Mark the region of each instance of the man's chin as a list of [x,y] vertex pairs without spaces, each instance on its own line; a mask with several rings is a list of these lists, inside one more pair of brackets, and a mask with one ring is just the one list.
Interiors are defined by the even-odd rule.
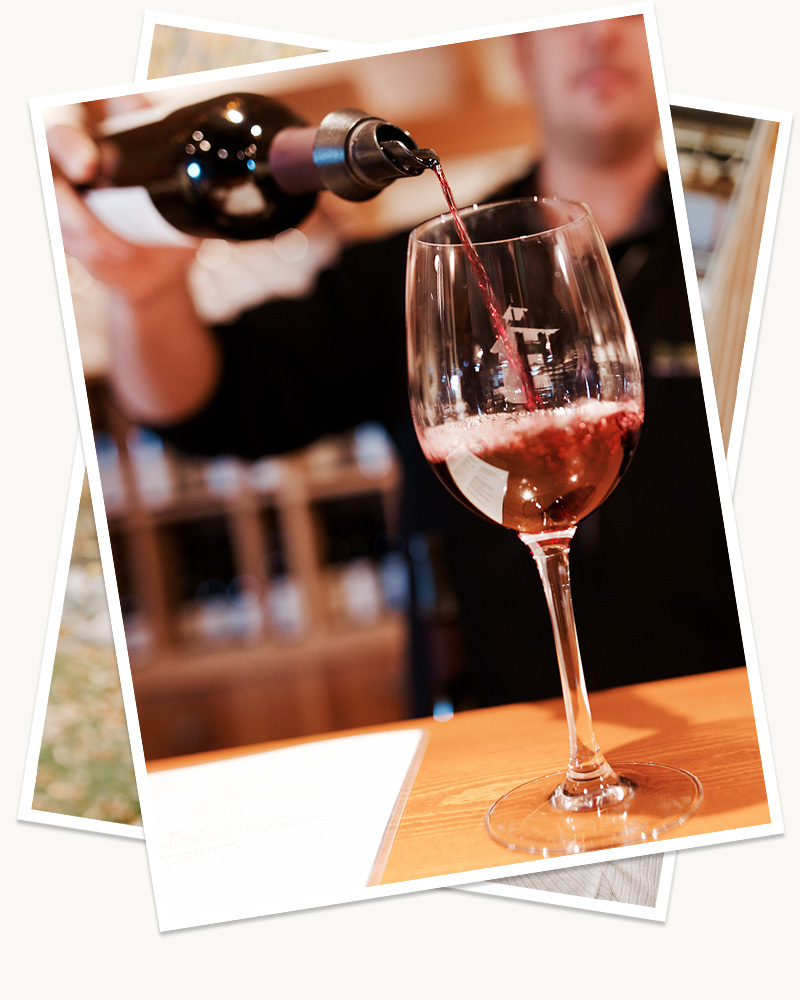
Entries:
[[645,128],[632,125],[630,118],[622,119],[611,116],[607,116],[600,119],[596,118],[590,122],[583,121],[583,127],[576,125],[572,131],[572,149],[586,162],[601,166],[605,166],[624,161],[636,150],[651,145],[654,133],[651,127]]

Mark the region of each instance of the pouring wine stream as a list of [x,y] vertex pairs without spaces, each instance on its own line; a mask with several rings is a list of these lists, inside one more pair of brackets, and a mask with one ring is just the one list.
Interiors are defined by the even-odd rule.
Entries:
[[432,170],[437,176],[458,236],[468,260],[498,340],[517,377],[524,396],[524,403],[527,410],[531,411],[537,408],[530,374],[503,318],[503,311],[492,288],[490,281],[472,240],[467,232],[457,207],[438,154],[432,149],[411,149],[399,140],[388,140],[381,144],[384,153],[400,169],[412,174],[421,173],[420,168]]

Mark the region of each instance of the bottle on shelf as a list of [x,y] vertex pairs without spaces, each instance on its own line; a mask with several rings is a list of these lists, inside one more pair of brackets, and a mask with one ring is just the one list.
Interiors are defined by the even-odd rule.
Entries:
[[398,178],[421,175],[428,165],[408,133],[387,121],[358,110],[344,109],[329,113],[317,128],[309,126],[286,106],[262,94],[228,94],[175,110],[160,119],[100,137],[100,164],[96,178],[86,192],[87,202],[104,223],[132,241],[141,243],[186,242],[186,238],[265,239],[298,225],[313,208],[318,191],[326,189],[349,201],[368,200]]
[[103,498],[107,512],[114,515],[125,509],[127,501],[125,485],[118,444],[110,433],[103,431],[97,431],[94,436],[98,465],[102,484]]
[[128,453],[130,457],[136,488],[141,500],[149,507],[158,507],[166,505],[172,500],[174,493],[174,479],[170,458],[160,437],[152,431],[139,427],[133,427],[128,433],[126,439]]

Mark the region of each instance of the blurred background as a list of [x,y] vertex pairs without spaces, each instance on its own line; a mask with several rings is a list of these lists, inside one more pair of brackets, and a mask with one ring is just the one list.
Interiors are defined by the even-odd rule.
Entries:
[[[407,718],[406,608],[409,566],[427,584],[430,642],[439,651],[444,674],[457,674],[459,653],[448,581],[439,571],[435,550],[399,551],[395,529],[401,470],[383,428],[370,424],[288,456],[247,463],[224,457],[211,462],[180,458],[151,433],[131,424],[115,407],[106,379],[107,294],[74,260],[68,264],[145,754],[149,759]],[[335,108],[356,106],[391,120],[440,153],[459,204],[469,203],[519,174],[537,151],[538,133],[507,50],[507,40],[499,38],[309,69],[247,79],[245,88],[274,94],[314,124]],[[776,123],[674,107],[675,127],[693,242],[723,423],[732,410],[777,131]],[[268,243],[233,244],[206,240],[198,252],[192,280],[197,307],[208,319],[219,320],[271,295],[300,295],[344,242],[395,230],[441,211],[441,193],[432,175],[394,186],[370,203],[355,205],[322,195],[318,212],[304,226]],[[153,78],[262,58],[266,43],[182,29],[156,30],[149,74]],[[167,107],[238,88],[238,82],[154,94]],[[112,727],[116,717],[100,700],[96,716]],[[447,675],[437,713],[448,718]],[[458,126],[469,107],[470,132]],[[669,364],[696,364],[696,359],[673,358]]]
[[696,268],[724,445],[728,449],[763,229],[779,131],[779,122],[726,113],[673,105],[672,116]]

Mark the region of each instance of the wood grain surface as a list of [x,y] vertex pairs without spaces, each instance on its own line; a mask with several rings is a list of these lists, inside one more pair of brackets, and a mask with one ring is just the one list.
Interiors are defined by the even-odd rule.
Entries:
[[[321,735],[313,740],[407,726],[426,727],[430,736],[381,878],[382,884],[474,871],[526,861],[526,856],[499,846],[486,834],[483,819],[489,805],[508,790],[535,776],[561,770],[567,755],[567,738],[563,702],[554,700],[460,713],[447,722],[424,720]],[[611,689],[590,695],[597,735],[609,762],[650,761],[687,769],[699,778],[706,794],[698,811],[684,825],[662,836],[666,849],[674,839],[769,824],[770,819],[747,672],[744,668]],[[149,772],[290,746],[309,740],[288,740],[149,763]]]

